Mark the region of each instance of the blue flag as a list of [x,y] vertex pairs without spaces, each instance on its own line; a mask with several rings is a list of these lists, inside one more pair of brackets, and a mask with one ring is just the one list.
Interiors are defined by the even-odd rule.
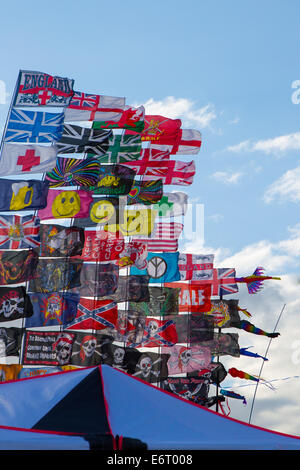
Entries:
[[14,211],[38,209],[46,208],[47,202],[47,198],[49,186],[49,182],[36,180],[25,180],[27,181],[18,180],[0,179],[0,211]]
[[33,309],[33,315],[27,319],[25,326],[27,328],[35,327],[54,326],[60,325],[64,327],[75,319],[77,311],[77,307],[80,297],[78,294],[68,293],[61,293],[56,292],[52,293],[32,293],[28,294],[30,298]]
[[179,252],[174,253],[149,253],[147,257],[147,265],[145,269],[139,269],[133,266],[130,270],[130,275],[146,275],[150,276],[149,283],[161,283],[172,282],[180,280],[180,275],[178,266]]
[[63,130],[64,113],[54,113],[34,111],[29,111],[16,109],[12,109],[4,139],[7,142],[38,143],[50,143],[55,142],[61,138]]

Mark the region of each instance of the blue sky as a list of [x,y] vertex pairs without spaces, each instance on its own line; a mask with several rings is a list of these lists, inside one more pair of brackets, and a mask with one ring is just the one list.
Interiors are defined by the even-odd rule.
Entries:
[[[19,69],[37,70],[74,79],[76,91],[126,97],[127,104],[145,104],[146,113],[161,111],[166,117],[181,117],[184,128],[194,128],[202,131],[203,143],[200,152],[195,158],[197,171],[193,186],[171,188],[186,191],[190,198],[204,204],[204,223],[205,247],[198,243],[186,244],[185,250],[214,251],[219,266],[236,267],[239,275],[249,274],[260,264],[271,274],[283,276],[281,287],[268,284],[258,297],[252,298],[242,290],[241,296],[244,306],[253,309],[254,324],[271,330],[283,303],[288,303],[282,326],[281,348],[276,347],[272,353],[273,366],[266,368],[268,379],[298,374],[299,365],[292,357],[291,347],[300,337],[297,314],[300,307],[299,288],[300,225],[299,214],[300,140],[299,127],[300,105],[292,103],[292,83],[300,78],[298,54],[300,5],[298,1],[234,1],[170,0],[146,2],[116,0],[112,2],[91,0],[86,5],[82,2],[53,0],[47,7],[38,2],[29,0],[21,10],[13,3],[2,4],[0,21],[1,57],[0,80],[4,81],[7,93],[12,94]],[[287,388],[281,387],[275,398],[269,390],[262,390],[255,424],[300,435],[300,427],[293,418],[299,407],[297,400],[290,401],[290,382]],[[247,361],[234,365],[256,374],[261,364]],[[0,127],[4,126],[10,98],[6,104],[0,104]],[[247,419],[247,412],[238,404],[233,406],[234,417]],[[264,338],[254,338],[262,355],[267,344]],[[242,347],[253,343],[254,339],[241,335]],[[293,396],[299,395],[299,386],[296,380]],[[270,412],[277,405],[276,419]]]

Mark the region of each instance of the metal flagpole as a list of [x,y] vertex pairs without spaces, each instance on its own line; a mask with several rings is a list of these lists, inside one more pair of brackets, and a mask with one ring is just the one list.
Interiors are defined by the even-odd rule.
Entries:
[[15,87],[13,95],[11,100],[9,109],[8,111],[6,120],[2,135],[1,139],[0,150],[0,154],[1,156],[2,148],[4,143],[4,139],[6,132],[8,124],[13,106],[13,104],[15,100],[18,88],[19,83],[19,79],[21,72],[21,70],[19,70],[19,73],[17,81],[15,85]]
[[[257,382],[255,388],[255,390],[252,402],[249,418],[249,424],[250,424],[253,411],[254,405],[255,400],[259,382]],[[277,331],[276,330],[281,317],[286,305],[287,304],[284,304],[278,318],[274,327],[274,328],[273,332]],[[270,338],[270,340],[267,347],[266,352],[264,357],[267,357],[268,351],[270,347],[271,342],[273,338]],[[260,378],[263,369],[264,363],[266,361],[262,360],[262,364],[260,369],[259,376]]]

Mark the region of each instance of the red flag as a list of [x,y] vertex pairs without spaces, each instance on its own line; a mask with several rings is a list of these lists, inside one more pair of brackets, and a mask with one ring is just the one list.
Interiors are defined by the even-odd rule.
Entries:
[[82,253],[79,257],[85,261],[96,261],[101,262],[119,259],[120,254],[124,249],[125,244],[124,239],[117,238],[103,237],[102,231],[90,230],[85,230],[85,241]]
[[132,347],[150,347],[168,346],[172,346],[177,343],[178,339],[176,328],[174,321],[170,320],[160,320],[153,318],[147,317],[145,320],[144,330],[143,335],[141,341],[129,345]]
[[169,184],[180,185],[187,185],[192,184],[193,180],[196,170],[194,161],[186,162],[179,161],[173,160],[165,160],[161,161],[149,161],[145,167],[142,162],[138,161],[133,161],[124,163],[124,165],[128,166],[135,171],[137,175],[143,175],[143,180],[148,180],[161,179],[165,185]]
[[153,149],[164,151],[169,151],[173,155],[186,155],[197,154],[201,148],[202,138],[201,134],[198,130],[188,129],[180,129],[176,140],[173,145],[159,145],[154,142],[150,144]]
[[158,115],[145,115],[145,126],[141,136],[142,141],[148,141],[155,142],[163,144],[174,144],[178,136],[180,128],[182,123],[180,119],[171,119]]
[[68,325],[66,329],[73,329],[77,330],[84,329],[88,329],[99,330],[107,328],[117,328],[118,320],[118,311],[116,302],[109,300],[100,300],[84,298],[81,298],[78,305],[77,310],[77,314],[74,320],[70,323]]
[[166,287],[179,288],[181,289],[179,295],[179,312],[188,312],[193,313],[202,312],[206,312],[211,310],[211,285],[201,285],[201,283],[193,283],[195,282],[187,283],[173,282],[171,283],[166,283],[165,285]]

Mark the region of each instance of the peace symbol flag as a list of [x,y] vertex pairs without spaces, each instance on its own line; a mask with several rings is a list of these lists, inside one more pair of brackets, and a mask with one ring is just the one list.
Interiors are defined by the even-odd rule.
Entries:
[[135,275],[146,275],[150,276],[150,283],[161,283],[177,281],[180,279],[180,275],[178,267],[179,252],[174,253],[148,253],[147,260],[147,267],[144,269],[139,269],[133,266],[130,270],[130,274]]

